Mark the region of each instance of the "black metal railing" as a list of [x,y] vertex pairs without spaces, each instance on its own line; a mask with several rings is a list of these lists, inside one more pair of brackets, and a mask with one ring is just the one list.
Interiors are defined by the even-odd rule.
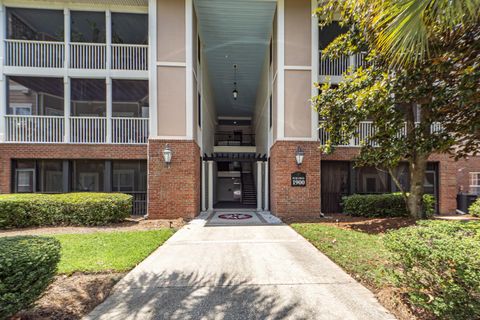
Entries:
[[137,216],[142,216],[146,214],[147,212],[147,192],[143,192],[133,191],[131,192],[124,192],[127,194],[131,195],[133,198],[133,200],[132,215]]
[[255,146],[255,134],[241,134],[229,132],[217,132],[214,137],[215,137],[215,146]]

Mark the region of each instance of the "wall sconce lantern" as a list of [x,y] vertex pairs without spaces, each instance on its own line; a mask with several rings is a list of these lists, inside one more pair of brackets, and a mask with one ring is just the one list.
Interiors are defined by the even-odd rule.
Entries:
[[234,69],[234,90],[232,91],[233,99],[236,100],[237,100],[239,92],[238,93],[237,86],[237,65],[235,64],[233,65]]
[[304,157],[304,153],[303,149],[299,146],[298,146],[295,153],[295,158],[297,166],[301,167],[300,166],[303,162]]
[[164,161],[167,166],[167,168],[169,168],[171,163],[172,155],[173,154],[171,149],[167,143],[165,147],[163,150],[163,155]]

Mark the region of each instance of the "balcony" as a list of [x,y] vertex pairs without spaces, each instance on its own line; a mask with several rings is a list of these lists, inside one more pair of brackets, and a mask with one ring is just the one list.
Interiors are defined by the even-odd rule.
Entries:
[[255,134],[244,134],[240,132],[237,133],[233,132],[217,132],[214,136],[214,152],[220,153],[231,152],[239,152],[256,153],[255,138]]
[[[377,128],[374,126],[372,121],[363,121],[358,124],[357,134],[351,137],[350,138],[347,143],[338,146],[341,147],[361,147],[365,143],[369,144],[368,137],[372,136],[376,132]],[[325,145],[329,138],[329,133],[323,128],[319,128],[319,139],[321,145]],[[431,126],[431,132],[434,133],[443,131],[441,124],[437,123],[433,123]],[[399,138],[405,136],[407,128],[405,123],[404,127],[400,131],[398,134]],[[371,142],[372,146],[377,146],[377,143],[372,143]]]
[[149,129],[149,118],[122,118],[116,117],[109,120],[104,117],[79,117],[43,116],[5,115],[5,142],[16,143],[59,143],[94,144],[112,143],[115,144],[146,144],[148,141]]
[[[6,54],[5,65],[15,67],[46,68],[65,68],[65,60],[66,44],[61,42],[26,40],[17,40],[7,39],[5,42]],[[69,49],[70,55],[68,67],[74,69],[106,69],[107,65],[107,45],[95,43],[69,43]],[[111,47],[111,69],[114,70],[144,71],[148,70],[148,45],[113,44]]]
[[344,55],[336,59],[333,59],[322,57],[322,53],[320,51],[319,74],[319,82],[325,82],[329,81],[333,83],[337,83],[341,82],[343,78],[343,74],[347,72],[352,69],[360,67],[364,67],[368,64],[366,63],[365,58],[367,54],[364,52],[358,53],[354,55],[348,56]]
[[5,43],[5,67],[73,69],[148,71],[148,17],[144,14],[114,13],[104,12],[70,11],[35,9],[17,8],[7,7],[7,31]]

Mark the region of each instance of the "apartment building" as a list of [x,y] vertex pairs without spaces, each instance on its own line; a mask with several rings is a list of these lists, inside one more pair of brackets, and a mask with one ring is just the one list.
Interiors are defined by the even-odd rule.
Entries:
[[[361,138],[354,138],[331,155],[322,154],[319,149],[327,134],[318,129],[318,116],[310,106],[310,97],[316,93],[313,83],[319,81],[339,82],[347,69],[364,63],[362,54],[331,60],[321,59],[320,51],[343,29],[336,25],[320,30],[312,11],[317,1],[303,0],[104,0],[0,0],[0,193],[21,192],[55,193],[81,191],[125,192],[134,196],[134,214],[157,218],[192,218],[202,211],[220,208],[247,208],[270,211],[279,216],[317,216],[321,212],[339,212],[341,196],[354,193],[378,193],[395,191],[395,186],[387,174],[374,168],[354,168],[352,160],[358,152]],[[456,164],[445,155],[431,157],[425,182],[426,192],[436,195],[438,213],[453,213],[456,208],[455,198],[457,190]],[[397,170],[400,181],[408,183],[408,168],[402,164]],[[360,134],[367,135],[373,124],[365,120],[359,127]]]

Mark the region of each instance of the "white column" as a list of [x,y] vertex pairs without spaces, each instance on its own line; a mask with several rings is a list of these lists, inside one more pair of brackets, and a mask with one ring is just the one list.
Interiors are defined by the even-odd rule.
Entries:
[[148,21],[149,47],[148,54],[149,76],[149,137],[154,137],[158,135],[157,124],[158,126],[157,115],[157,64],[156,66],[157,58],[157,0],[149,0],[148,9]]
[[71,103],[71,84],[70,79],[68,76],[64,76],[64,141],[65,143],[69,143],[71,142],[70,131],[70,125]]
[[262,161],[257,161],[257,168],[256,173],[257,179],[257,211],[262,211]]
[[106,68],[107,70],[111,70],[112,62],[112,29],[111,12],[110,10],[106,10],[105,15],[106,21],[105,19],[106,25]]
[[[313,84],[319,81],[319,22],[317,16],[318,15],[313,14],[311,20],[311,59],[312,57],[311,64],[312,67],[311,72],[311,95],[312,97],[318,94],[318,90],[316,88]],[[317,113],[314,108],[311,108],[311,136],[312,140],[317,141],[319,140],[319,133],[318,129],[319,125],[319,118]],[[312,0],[311,5],[312,13],[316,9],[318,5],[317,0]]]
[[214,190],[213,185],[213,161],[209,160],[208,163],[208,209],[209,211],[213,211],[213,194]]
[[106,80],[106,122],[106,142],[108,143],[112,143],[112,81],[110,77],[107,77]]
[[207,209],[207,201],[206,178],[206,161],[202,161],[202,169],[201,178],[202,176],[201,183],[201,187],[202,207],[202,211],[206,211]]
[[265,178],[264,187],[264,211],[269,211],[269,175],[268,160],[264,162],[264,180]]
[[194,59],[193,50],[193,0],[185,0],[185,12],[186,32],[185,36],[186,44],[185,42],[186,58],[186,120],[186,135],[188,139],[193,139],[194,122],[193,115],[193,100],[193,94],[198,94],[193,92],[193,57]]
[[70,11],[67,7],[64,10],[64,55],[65,53],[64,60],[64,69],[66,73],[70,65],[70,52],[71,30],[71,24]]
[[5,36],[5,27],[6,23],[5,14],[5,9],[3,5],[0,5],[0,142],[5,142],[5,118],[7,102],[6,85],[6,79],[3,73],[3,68],[5,61],[5,56],[4,58],[5,50],[4,44]]
[[285,135],[285,105],[284,107],[285,99],[285,77],[284,79],[285,71],[285,13],[284,0],[278,0],[277,3],[277,72],[277,119],[273,119],[277,122],[277,139],[280,140],[284,139]]

